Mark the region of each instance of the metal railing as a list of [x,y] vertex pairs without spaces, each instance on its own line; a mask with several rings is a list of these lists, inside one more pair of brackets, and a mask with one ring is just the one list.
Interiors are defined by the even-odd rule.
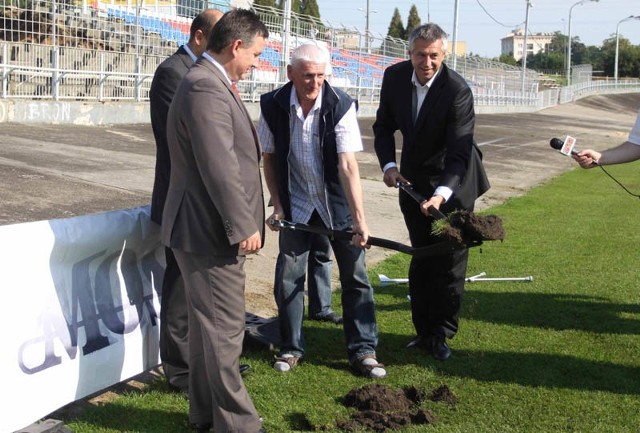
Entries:
[[[0,46],[1,98],[110,101],[115,100],[146,101],[154,71],[161,62],[187,40],[192,17],[203,8],[210,7],[228,10],[228,4],[196,0],[181,0],[177,3],[159,0],[138,7],[129,0],[61,2],[54,0],[29,1],[5,0],[0,23]],[[365,33],[357,29],[334,25],[314,18],[293,13],[286,18],[280,9],[255,6],[255,10],[270,30],[270,36],[257,68],[239,86],[243,99],[256,102],[260,95],[286,82],[286,66],[291,48],[310,40],[325,44],[331,54],[333,71],[330,81],[363,103],[377,103],[384,69],[407,58],[407,41]],[[630,91],[639,89],[637,81],[620,81],[616,84],[592,82],[587,67],[571,88],[539,90],[541,74],[528,69],[524,75],[522,69],[475,56],[458,56],[455,61],[449,56],[447,63],[456,65],[456,70],[466,79],[474,94],[476,105],[518,106],[540,108],[573,100],[583,95],[607,91]]]

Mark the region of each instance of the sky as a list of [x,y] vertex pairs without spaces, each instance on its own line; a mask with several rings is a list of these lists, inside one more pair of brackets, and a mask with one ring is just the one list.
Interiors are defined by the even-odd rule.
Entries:
[[[528,27],[529,33],[551,33],[558,31],[568,35],[569,15],[571,9],[571,37],[579,37],[581,42],[587,45],[601,46],[604,40],[615,35],[618,27],[620,37],[628,39],[633,45],[640,45],[640,18],[618,23],[629,16],[640,16],[640,0],[602,0],[596,1],[584,0],[583,4],[575,5],[579,0],[530,0]],[[458,0],[458,25],[457,40],[467,42],[467,52],[491,58],[500,56],[501,40],[517,27],[524,27],[527,9],[527,0]],[[397,7],[405,27],[411,5],[416,5],[422,24],[430,21],[439,24],[449,35],[449,40],[453,39],[455,0],[369,0],[369,31],[375,36],[386,35],[395,8]],[[366,21],[367,0],[317,0],[322,20],[337,26],[355,27],[364,32]]]

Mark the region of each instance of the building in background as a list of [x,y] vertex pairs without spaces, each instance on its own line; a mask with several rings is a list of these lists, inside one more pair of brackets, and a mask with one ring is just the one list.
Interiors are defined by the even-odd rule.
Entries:
[[[505,37],[501,39],[501,54],[512,54],[515,60],[519,61],[524,55],[523,47],[524,43],[524,29],[518,28]],[[534,33],[527,36],[527,56],[534,55],[540,52],[546,52],[549,45],[554,37],[554,33]]]
[[448,51],[449,53],[453,53],[455,52],[457,56],[465,56],[467,53],[467,45],[466,41],[456,41],[455,45],[454,45],[452,40],[449,40],[449,44]]

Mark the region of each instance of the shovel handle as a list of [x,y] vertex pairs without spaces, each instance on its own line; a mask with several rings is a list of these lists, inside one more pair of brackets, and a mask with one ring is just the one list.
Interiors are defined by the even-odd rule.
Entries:
[[[405,183],[398,181],[395,186],[402,190],[415,200],[419,204],[420,204],[427,200],[426,198],[416,191],[411,183],[407,182]],[[428,209],[429,214],[435,219],[438,220],[446,219],[446,215],[432,205]]]
[[[463,246],[447,241],[423,247],[417,248],[394,241],[386,239],[369,236],[367,244],[372,246],[376,246],[400,252],[418,257],[424,257],[445,254],[464,247]],[[319,226],[312,226],[305,224],[292,222],[285,220],[281,220],[269,219],[268,224],[282,229],[303,231],[317,234],[326,235],[332,238],[347,240],[351,239],[354,233],[350,231],[338,230],[334,230]]]

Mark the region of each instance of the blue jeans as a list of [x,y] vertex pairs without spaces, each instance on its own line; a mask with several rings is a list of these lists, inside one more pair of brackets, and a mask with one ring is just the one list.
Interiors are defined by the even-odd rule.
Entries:
[[327,236],[316,234],[312,236],[311,247],[309,252],[307,272],[308,306],[308,313],[309,317],[319,317],[326,316],[332,313],[331,302],[332,253],[331,245]]
[[[333,312],[331,305],[332,301],[331,279],[332,277],[332,250],[330,241],[328,237],[320,234],[313,234],[311,237],[311,246],[308,254],[307,275],[306,273],[308,300],[308,317],[315,317],[315,318],[327,316]],[[281,265],[281,260],[276,260],[276,266],[275,275],[279,276],[279,269]]]
[[[373,296],[373,290],[368,279],[365,263],[365,253],[363,249],[351,245],[350,240],[330,240],[339,269],[341,288],[341,297],[343,309],[343,325],[349,362],[354,362],[368,355],[375,355],[378,338]],[[302,328],[304,316],[304,289],[305,275],[312,238],[314,234],[296,230],[280,230],[279,235],[280,252],[277,260],[274,293],[278,309],[281,340],[280,354],[288,353],[300,357],[304,356],[304,338]]]

